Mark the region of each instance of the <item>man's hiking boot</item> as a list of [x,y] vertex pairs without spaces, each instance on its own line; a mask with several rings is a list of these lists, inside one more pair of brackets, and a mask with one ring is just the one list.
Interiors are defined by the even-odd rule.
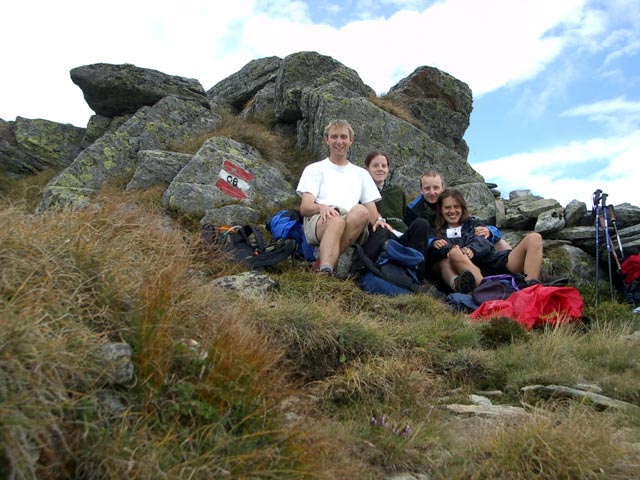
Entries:
[[464,271],[456,277],[454,281],[453,290],[458,293],[469,294],[473,291],[476,286],[475,278],[470,271]]

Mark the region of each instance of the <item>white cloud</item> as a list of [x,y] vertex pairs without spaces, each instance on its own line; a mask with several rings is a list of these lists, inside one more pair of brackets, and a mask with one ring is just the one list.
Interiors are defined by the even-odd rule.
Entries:
[[640,101],[627,101],[623,95],[612,99],[603,100],[578,106],[562,112],[559,116],[570,117],[584,117],[593,122],[601,123],[608,127],[611,131],[624,132],[632,132],[640,129]]
[[[516,154],[474,164],[473,167],[484,176],[486,181],[497,183],[499,190],[505,194],[514,190],[527,189],[546,198],[554,198],[564,205],[574,199],[580,200],[590,205],[590,195],[598,188],[608,193],[611,205],[627,202],[640,206],[640,191],[637,187],[640,169],[640,130],[623,136],[592,139],[584,142],[572,142],[567,145],[541,151]],[[587,175],[580,174],[578,170],[583,165],[590,168],[594,161],[605,163],[598,171]],[[572,175],[565,173],[573,170],[577,172]]]
[[[220,3],[185,0],[179,4],[171,0],[139,1],[114,0],[106,4],[88,4],[79,0],[52,2],[45,0],[24,0],[3,6],[3,35],[16,40],[13,47],[5,49],[3,62],[14,74],[3,76],[0,103],[0,115],[7,120],[19,115],[84,124],[90,112],[67,75],[70,69],[81,65],[100,62],[133,64],[199,80],[206,90],[253,59],[273,55],[284,56],[298,51],[311,50],[334,57],[354,69],[378,92],[383,92],[421,65],[433,65],[470,84],[476,96],[510,83],[522,81],[537,74],[560,53],[567,40],[560,34],[549,35],[549,31],[581,15],[586,0],[519,0],[448,0],[435,3],[422,11],[399,11],[390,17],[351,22],[340,28],[310,23],[305,2],[286,0],[237,0]],[[409,0],[391,0],[415,8],[419,3]]]

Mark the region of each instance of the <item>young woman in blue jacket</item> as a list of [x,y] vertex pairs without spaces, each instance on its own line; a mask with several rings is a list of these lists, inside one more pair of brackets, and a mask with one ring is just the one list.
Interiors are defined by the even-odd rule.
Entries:
[[435,262],[444,258],[449,258],[448,267],[442,271],[443,280],[447,281],[455,292],[469,293],[478,285],[484,276],[509,273],[523,273],[528,284],[539,283],[543,257],[542,238],[539,233],[530,233],[513,249],[496,251],[493,243],[486,238],[475,233],[475,228],[483,224],[478,220],[470,217],[464,197],[458,190],[448,189],[441,193],[436,204],[436,217],[434,229],[434,237],[430,239],[428,254],[429,262]]

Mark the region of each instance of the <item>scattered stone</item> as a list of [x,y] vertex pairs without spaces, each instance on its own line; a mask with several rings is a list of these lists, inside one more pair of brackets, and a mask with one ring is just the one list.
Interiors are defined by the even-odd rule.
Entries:
[[386,480],[428,480],[431,478],[426,474],[421,474],[406,472],[400,473],[394,473],[393,475],[386,477],[385,476]]
[[556,232],[565,227],[564,210],[560,207],[547,210],[539,214],[536,223],[534,227],[534,231],[539,233],[543,236],[547,234]]
[[582,383],[577,383],[575,386],[577,389],[590,392],[598,393],[598,394],[603,392],[602,388],[596,384],[584,382]]
[[480,391],[476,393],[479,395],[481,395],[489,397],[494,396],[492,397],[502,396],[503,394],[503,392],[499,390],[493,390],[489,391]]
[[640,408],[633,404],[618,400],[612,399],[600,394],[568,387],[555,385],[534,385],[520,388],[525,394],[532,393],[543,398],[569,398],[581,400],[585,399],[589,400],[597,407],[602,409],[611,408],[619,410],[634,410]]
[[490,399],[484,396],[473,394],[469,394],[469,398],[472,403],[476,405],[493,405]]
[[446,406],[447,409],[455,413],[468,414],[491,417],[519,417],[529,415],[524,408],[505,405],[473,405],[451,404]]
[[259,298],[263,298],[275,288],[276,284],[268,275],[263,274],[253,271],[245,272],[235,275],[220,278],[213,281],[212,283],[227,289],[234,291],[244,298],[254,299]]
[[[639,342],[640,342],[640,330],[636,330],[631,334],[623,336],[623,339],[628,341]],[[636,312],[639,313],[640,313],[640,312]]]
[[112,342],[101,345],[102,362],[105,368],[106,380],[105,384],[116,385],[130,385],[133,380],[133,373],[134,369],[132,361],[132,352],[131,348],[127,343],[119,342]]
[[114,418],[124,413],[127,409],[127,405],[122,395],[116,391],[109,389],[103,389],[96,392],[96,396],[99,409],[104,416],[108,418]]

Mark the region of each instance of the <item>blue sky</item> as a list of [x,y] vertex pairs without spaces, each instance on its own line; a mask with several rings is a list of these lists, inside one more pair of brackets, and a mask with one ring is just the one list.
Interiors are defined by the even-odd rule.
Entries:
[[334,58],[357,71],[365,82],[381,94],[421,65],[434,66],[469,84],[474,94],[474,108],[465,138],[470,148],[469,163],[507,197],[510,190],[529,189],[545,198],[554,198],[564,205],[575,198],[590,205],[591,194],[598,188],[608,193],[611,205],[627,202],[640,206],[640,54],[640,0],[347,0],[343,1],[237,0],[232,1],[114,0],[104,4],[77,0],[23,0],[4,5],[0,26],[4,43],[0,89],[0,118],[13,121],[16,116],[45,119],[84,126],[92,113],[79,90],[70,80],[68,71],[77,66],[99,62],[132,64],[199,80],[206,90],[255,58],[312,50]]

